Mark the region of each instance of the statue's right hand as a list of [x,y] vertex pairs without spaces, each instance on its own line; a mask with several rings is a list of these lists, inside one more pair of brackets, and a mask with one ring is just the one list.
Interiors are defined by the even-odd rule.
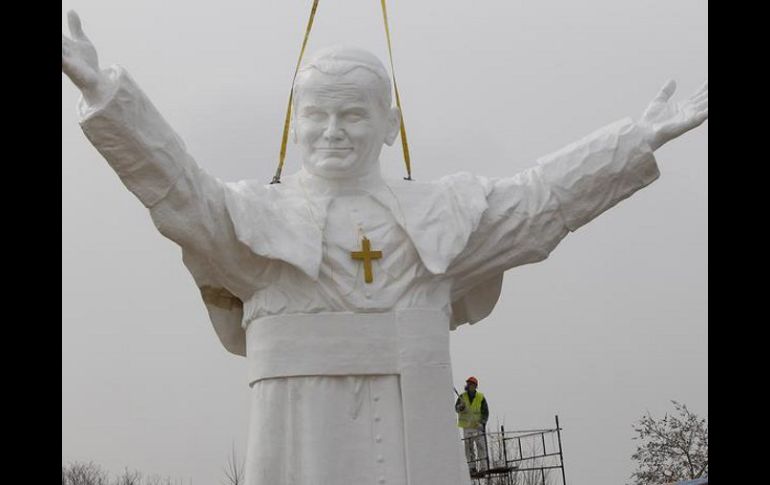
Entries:
[[80,19],[75,11],[69,10],[68,15],[68,21],[71,39],[62,34],[62,70],[83,93],[87,100],[94,101],[103,91],[108,82],[105,76],[100,71],[97,52],[94,46],[83,31]]

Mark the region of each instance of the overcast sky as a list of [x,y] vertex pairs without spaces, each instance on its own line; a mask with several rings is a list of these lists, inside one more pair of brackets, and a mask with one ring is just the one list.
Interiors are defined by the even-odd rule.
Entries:
[[[708,412],[707,381],[708,123],[657,151],[661,179],[564,240],[547,261],[509,271],[495,313],[477,325],[453,332],[451,344],[456,387],[470,374],[477,376],[490,404],[492,419],[514,429],[548,427],[560,415],[568,484],[621,485],[633,470],[633,422],[647,411],[662,416],[675,398],[705,417]],[[245,361],[226,352],[216,337],[192,279],[182,264],[180,249],[157,233],[145,209],[124,187],[79,130],[75,110],[78,91],[62,75],[62,461],[93,460],[115,473],[126,467],[206,484],[218,483],[232,443],[243,453],[249,414]],[[703,0],[589,0],[389,1],[396,67],[416,179],[428,180],[461,170],[489,176],[509,176],[532,165],[536,159],[622,117],[636,118],[669,77],[679,81],[678,99],[693,92],[708,76],[707,2]],[[76,8],[104,66],[116,63],[125,66],[184,140],[200,165],[224,180],[255,178],[268,181],[274,169],[291,78],[311,0],[222,0],[218,1],[63,0],[62,29],[66,32],[66,10]],[[367,48],[386,60],[387,52],[378,1],[322,0],[308,49],[341,43]],[[402,161],[398,144],[382,153],[385,174],[402,176]],[[296,171],[298,150],[290,148],[286,171]]]

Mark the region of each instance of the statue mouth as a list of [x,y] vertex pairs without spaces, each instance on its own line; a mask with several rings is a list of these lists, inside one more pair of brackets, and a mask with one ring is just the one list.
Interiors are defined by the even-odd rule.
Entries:
[[353,151],[353,147],[347,147],[333,148],[325,147],[323,148],[316,148],[316,151],[322,156],[327,156],[333,158],[343,158]]

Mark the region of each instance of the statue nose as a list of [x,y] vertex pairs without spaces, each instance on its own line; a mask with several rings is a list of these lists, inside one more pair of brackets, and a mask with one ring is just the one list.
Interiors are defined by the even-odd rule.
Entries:
[[324,133],[324,138],[331,141],[338,141],[344,139],[344,131],[340,128],[338,123],[335,117],[330,117],[329,122]]

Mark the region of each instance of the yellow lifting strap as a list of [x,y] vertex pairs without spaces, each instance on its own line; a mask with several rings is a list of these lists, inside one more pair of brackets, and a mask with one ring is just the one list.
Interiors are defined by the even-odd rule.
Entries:
[[[286,155],[288,138],[290,127],[293,99],[293,92],[296,79],[303,58],[318,6],[319,0],[314,0],[312,6],[295,71],[293,76],[289,99],[286,112],[279,156],[279,161],[273,178],[271,184],[279,183],[284,165]],[[407,174],[406,180],[412,180],[411,173],[411,163],[405,126],[403,118],[403,111],[401,106],[400,97],[396,81],[392,52],[391,39],[387,15],[386,0],[381,0],[381,4],[387,41],[395,94],[396,104],[401,114],[401,123],[400,132],[404,158]]]

